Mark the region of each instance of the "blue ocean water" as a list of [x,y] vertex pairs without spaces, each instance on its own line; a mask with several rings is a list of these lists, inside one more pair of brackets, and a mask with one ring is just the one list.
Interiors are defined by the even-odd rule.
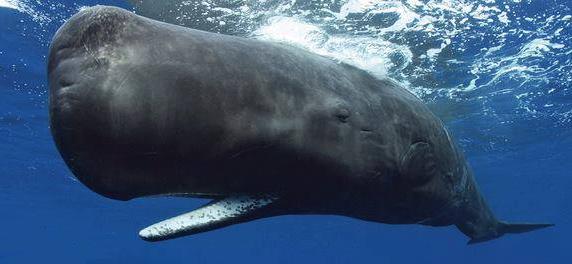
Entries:
[[[570,263],[572,251],[569,238],[572,234],[572,157],[572,2],[568,0],[413,0],[391,1],[354,0],[336,1],[247,1],[137,1],[137,7],[125,1],[29,1],[0,0],[0,231],[0,263],[310,263]],[[169,198],[147,198],[123,202],[106,199],[90,191],[74,179],[57,152],[49,133],[47,103],[46,58],[50,39],[61,24],[82,7],[98,4],[120,6],[157,19],[211,31],[292,44],[358,66],[378,76],[388,76],[399,81],[425,101],[445,122],[466,154],[482,191],[498,217],[507,220],[556,223],[554,228],[518,235],[511,235],[486,243],[467,247],[465,237],[453,227],[440,228],[406,225],[385,225],[336,216],[285,216],[266,219],[165,242],[150,243],[139,240],[137,233],[141,228],[165,218],[189,211],[206,202],[199,199]]]

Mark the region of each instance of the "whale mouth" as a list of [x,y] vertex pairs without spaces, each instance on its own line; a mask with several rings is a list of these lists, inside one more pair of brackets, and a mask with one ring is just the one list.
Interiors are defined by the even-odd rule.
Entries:
[[215,200],[195,210],[157,223],[143,229],[139,232],[139,236],[144,240],[154,242],[195,234],[261,218],[273,216],[277,213],[277,206],[278,197],[273,195],[261,195],[257,196],[245,195],[239,195],[235,196],[230,196]]

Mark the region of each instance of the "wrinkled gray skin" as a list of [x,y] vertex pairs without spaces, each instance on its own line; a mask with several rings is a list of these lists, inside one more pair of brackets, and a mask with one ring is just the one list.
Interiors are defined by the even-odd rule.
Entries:
[[240,194],[271,194],[282,198],[272,212],[255,218],[284,214],[339,214],[372,221],[395,224],[455,225],[475,242],[502,236],[507,225],[496,220],[480,195],[468,166],[440,121],[414,95],[390,80],[378,80],[360,69],[289,46],[199,31],[150,20],[121,9],[98,6],[81,11],[60,28],[53,40],[49,56],[50,114],[53,137],[64,160],[78,179],[92,190],[109,198],[124,200],[151,195],[184,195],[195,197],[217,198]]

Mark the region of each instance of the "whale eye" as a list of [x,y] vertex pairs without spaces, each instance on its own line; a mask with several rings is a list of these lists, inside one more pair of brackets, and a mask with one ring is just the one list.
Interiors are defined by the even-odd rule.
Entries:
[[339,121],[343,123],[347,123],[350,116],[350,112],[348,109],[344,108],[341,108],[337,110],[334,115]]

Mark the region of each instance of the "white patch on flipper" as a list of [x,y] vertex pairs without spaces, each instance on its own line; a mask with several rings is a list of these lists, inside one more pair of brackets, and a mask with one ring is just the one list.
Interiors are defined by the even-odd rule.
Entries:
[[207,205],[191,212],[168,219],[150,226],[140,231],[139,236],[146,240],[161,240],[165,238],[173,237],[180,233],[189,233],[198,232],[213,225],[222,224],[239,218],[250,212],[266,206],[278,199],[276,197],[268,196],[261,197],[245,196],[232,196]]

